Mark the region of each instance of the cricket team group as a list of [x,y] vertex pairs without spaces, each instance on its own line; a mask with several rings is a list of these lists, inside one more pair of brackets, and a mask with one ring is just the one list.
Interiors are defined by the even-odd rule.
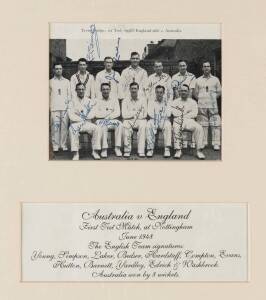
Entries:
[[69,80],[63,77],[63,67],[61,63],[55,63],[53,67],[54,77],[49,81],[50,95],[50,106],[51,140],[54,153],[60,150],[68,151],[67,142],[69,135],[73,160],[79,160],[79,139],[80,133],[84,132],[91,136],[92,154],[93,158],[97,160],[108,157],[108,130],[114,131],[115,139],[114,152],[117,157],[130,157],[132,150],[132,131],[137,130],[137,150],[139,157],[153,157],[155,144],[157,132],[162,131],[164,146],[164,158],[170,157],[173,149],[174,158],[180,159],[182,155],[182,150],[184,146],[183,131],[193,132],[190,147],[195,148],[195,153],[198,159],[206,159],[203,150],[208,143],[208,131],[210,126],[211,134],[211,142],[214,150],[219,151],[221,144],[221,120],[218,110],[217,100],[221,94],[221,85],[219,79],[211,74],[211,65],[209,61],[203,61],[202,66],[203,75],[197,78],[191,73],[187,71],[187,62],[183,60],[178,60],[178,73],[172,76],[163,72],[163,65],[161,61],[154,61],[154,73],[149,76],[143,68],[139,66],[141,56],[136,52],[132,52],[130,58],[131,64],[120,74],[113,70],[114,61],[112,57],[104,57],[104,69],[98,73],[95,77],[87,71],[88,63],[86,59],[82,58],[78,60],[78,70]]

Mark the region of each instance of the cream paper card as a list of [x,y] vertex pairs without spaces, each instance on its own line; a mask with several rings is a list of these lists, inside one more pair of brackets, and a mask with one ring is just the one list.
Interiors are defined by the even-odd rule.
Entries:
[[22,203],[22,281],[244,281],[248,279],[247,204],[213,204],[200,203],[196,204],[152,203],[132,204],[104,203],[100,204],[70,203],[66,204]]
[[[265,299],[265,255],[266,251],[265,234],[266,221],[265,216],[266,207],[265,178],[265,131],[266,99],[265,71],[266,35],[265,0],[245,1],[183,1],[169,0],[159,1],[85,0],[73,1],[61,0],[55,1],[13,0],[1,2],[0,20],[1,44],[0,48],[1,60],[0,134],[1,138],[0,163],[0,298],[4,300],[81,300],[85,299],[110,300],[133,300],[137,299],[154,300],[183,298],[187,300]],[[220,23],[222,28],[223,111],[222,130],[223,155],[221,161],[187,162],[174,163],[164,162],[130,162],[90,161],[73,163],[69,161],[48,161],[49,137],[49,91],[48,87],[49,69],[49,23],[85,23],[95,23],[153,24],[201,24]],[[108,282],[25,282],[21,281],[22,243],[21,204],[25,202],[38,203],[114,203],[120,203],[186,203],[249,203],[249,216],[247,226],[249,230],[249,254],[248,281],[238,282],[184,282],[180,281]]]

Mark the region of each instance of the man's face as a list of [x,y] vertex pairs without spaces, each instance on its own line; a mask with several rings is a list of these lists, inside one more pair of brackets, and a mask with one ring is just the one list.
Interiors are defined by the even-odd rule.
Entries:
[[162,63],[156,62],[154,65],[154,70],[156,74],[161,74],[163,70],[163,66]]
[[136,98],[138,95],[138,89],[139,89],[137,85],[134,85],[130,87],[130,92],[132,97]]
[[156,90],[155,88],[156,98],[158,101],[162,101],[163,99],[164,92],[163,88],[157,88]]
[[104,61],[105,69],[110,70],[113,68],[113,63],[112,59],[107,59]]
[[54,70],[54,74],[57,76],[61,76],[62,74],[63,69],[61,65],[55,65]]
[[86,72],[87,67],[87,63],[83,61],[80,61],[78,65],[78,67],[79,71],[84,72],[82,73]]
[[180,63],[179,61],[178,68],[180,73],[184,74],[187,70],[187,66],[186,62],[181,61]]
[[102,94],[103,98],[108,98],[110,93],[110,87],[107,85],[103,85],[101,89]]
[[79,85],[76,89],[76,90],[78,97],[83,98],[85,93],[85,87],[83,85]]
[[188,97],[189,91],[187,87],[185,86],[181,86],[180,93],[182,99],[186,99]]
[[203,69],[203,73],[206,75],[209,75],[211,71],[211,68],[210,63],[204,63],[203,66],[202,71]]
[[139,65],[140,59],[139,55],[132,55],[130,61],[131,59],[131,64],[133,67],[137,67]]

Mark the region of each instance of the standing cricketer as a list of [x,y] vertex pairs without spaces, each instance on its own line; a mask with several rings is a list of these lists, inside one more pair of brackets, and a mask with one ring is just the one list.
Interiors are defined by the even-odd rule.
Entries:
[[195,89],[195,96],[198,100],[198,104],[199,112],[197,117],[197,121],[201,124],[204,130],[204,146],[208,145],[208,132],[209,126],[211,127],[212,143],[214,150],[220,150],[221,140],[221,118],[218,112],[217,98],[221,96],[221,85],[219,79],[211,74],[211,67],[210,62],[207,61],[202,64],[203,75],[196,80]]
[[113,70],[113,68],[114,62],[112,57],[105,57],[104,60],[104,70],[101,71],[97,73],[95,83],[96,99],[101,98],[102,96],[101,84],[103,83],[107,83],[109,84],[111,89],[110,92],[110,97],[116,99],[122,99],[123,97],[121,89],[121,81],[120,74],[117,72]]
[[68,150],[67,145],[69,118],[67,112],[68,105],[71,97],[70,84],[69,80],[68,80],[62,76],[63,68],[61,63],[55,63],[53,68],[54,76],[49,82],[50,98],[51,123],[51,129],[52,145],[54,153],[55,152],[62,148],[64,152]]
[[148,84],[149,100],[154,100],[156,96],[155,93],[156,86],[160,85],[164,87],[165,91],[164,93],[164,97],[167,101],[172,100],[173,96],[173,90],[171,84],[172,83],[171,78],[168,74],[163,72],[163,65],[161,61],[155,61],[154,64],[154,73],[149,76],[148,80]]
[[130,62],[131,60],[131,65],[127,68],[122,71],[121,76],[121,86],[124,97],[125,98],[130,95],[129,88],[131,83],[135,82],[138,84],[139,88],[138,94],[142,97],[147,97],[148,81],[148,75],[146,71],[147,70],[145,70],[139,66],[140,61],[140,57],[139,53],[135,52],[132,52],[131,55]]
[[95,85],[94,76],[87,71],[88,63],[87,65],[87,60],[84,58],[80,58],[78,61],[78,72],[72,75],[70,82],[71,82],[71,91],[72,97],[76,97],[76,86],[78,83],[82,83],[84,85],[85,89],[85,96],[91,99],[95,99]]

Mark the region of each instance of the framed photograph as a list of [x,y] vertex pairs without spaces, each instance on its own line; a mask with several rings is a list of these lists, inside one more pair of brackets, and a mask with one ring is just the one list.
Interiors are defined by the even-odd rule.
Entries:
[[2,2],[0,23],[1,41],[0,194],[0,299],[7,300],[107,300],[154,300],[183,298],[187,300],[222,300],[226,299],[261,300],[265,298],[265,280],[264,255],[266,251],[265,234],[265,154],[264,121],[266,113],[265,60],[265,4],[262,0],[225,2],[209,0],[199,1],[140,1],[105,0],[53,1],[14,0]]
[[138,24],[50,23],[49,57],[50,61],[50,79],[49,83],[50,97],[49,107],[50,117],[50,130],[49,139],[51,146],[50,159],[56,160],[69,159],[78,160],[99,159],[120,160],[158,160],[167,159],[171,161],[180,159],[191,160],[221,160],[221,152],[222,111],[221,102],[222,57],[221,48],[221,24]]

